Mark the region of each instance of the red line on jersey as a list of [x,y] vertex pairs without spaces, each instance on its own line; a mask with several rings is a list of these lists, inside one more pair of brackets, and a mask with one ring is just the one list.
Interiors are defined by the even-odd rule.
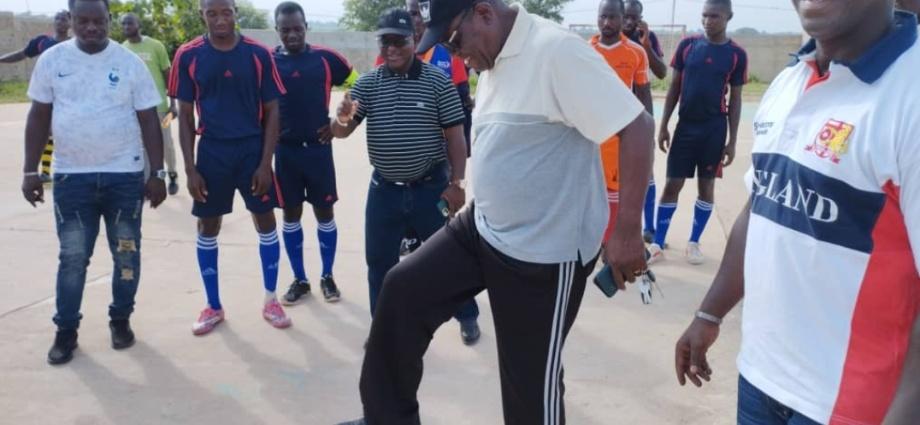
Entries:
[[881,423],[894,397],[903,369],[914,321],[920,309],[920,277],[916,268],[899,199],[899,188],[889,181],[884,187],[886,202],[872,232],[873,247],[854,308],[848,349],[836,402],[830,420],[831,425],[846,425],[858,423]]

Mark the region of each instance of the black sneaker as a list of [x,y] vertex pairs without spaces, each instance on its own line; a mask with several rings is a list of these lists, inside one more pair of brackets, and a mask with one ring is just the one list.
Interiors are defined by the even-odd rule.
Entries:
[[169,174],[168,195],[175,195],[179,192],[179,187],[177,183],[177,178],[178,176],[176,172],[170,172]]
[[321,278],[321,288],[325,301],[331,303],[340,301],[341,295],[333,278],[331,275]]
[[296,278],[290,286],[286,294],[282,297],[281,302],[284,305],[288,306],[297,304],[301,299],[303,297],[307,295],[311,292],[310,284],[308,280],[298,280]]
[[52,365],[58,365],[68,363],[73,357],[73,351],[78,347],[77,340],[78,335],[76,329],[69,329],[65,330],[58,330],[55,337],[54,344],[49,351],[47,358],[48,363]]
[[120,319],[118,320],[111,320],[109,324],[111,335],[113,349],[120,350],[128,348],[134,345],[135,341],[135,337],[128,319]]
[[477,321],[474,319],[461,322],[460,326],[461,328],[461,337],[464,344],[469,346],[477,343],[481,336],[481,332]]

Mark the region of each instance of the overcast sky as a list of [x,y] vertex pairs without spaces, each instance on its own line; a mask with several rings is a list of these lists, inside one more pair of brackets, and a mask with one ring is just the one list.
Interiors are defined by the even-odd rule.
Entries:
[[[735,17],[729,28],[751,27],[761,31],[774,32],[800,32],[799,22],[789,0],[735,0]],[[30,10],[34,13],[51,13],[66,6],[66,0],[0,0],[0,10],[18,12]],[[595,23],[598,0],[574,0],[565,6],[565,24],[591,24]],[[343,13],[342,0],[301,0],[310,20],[337,20]],[[690,31],[701,28],[699,17],[703,0],[676,0],[675,23],[686,25]],[[671,12],[672,0],[645,0],[645,18],[652,26],[669,24],[671,20]],[[251,0],[258,8],[270,10],[281,0]]]

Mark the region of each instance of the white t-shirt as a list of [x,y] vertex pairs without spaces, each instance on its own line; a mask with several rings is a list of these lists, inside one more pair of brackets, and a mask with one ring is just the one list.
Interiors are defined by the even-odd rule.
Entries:
[[143,145],[136,112],[156,107],[162,100],[144,63],[134,54],[116,42],[111,41],[103,51],[90,55],[77,48],[75,38],[55,46],[41,55],[32,74],[28,94],[32,100],[53,105],[52,127],[55,143],[53,166],[56,173],[121,172],[138,172],[144,169]]
[[549,264],[580,260],[587,262],[598,254],[609,213],[599,145],[619,132],[644,111],[642,105],[593,48],[582,39],[551,22],[530,14],[521,5],[514,5],[518,12],[513,28],[492,69],[481,73],[474,116],[474,135],[471,164],[477,230],[490,245],[506,255],[527,262]]

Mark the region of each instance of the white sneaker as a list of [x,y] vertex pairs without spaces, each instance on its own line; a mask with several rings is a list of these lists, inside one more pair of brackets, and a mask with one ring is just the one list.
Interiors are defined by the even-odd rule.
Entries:
[[699,243],[693,242],[689,242],[686,251],[687,260],[690,264],[695,265],[700,265],[704,263],[705,259],[702,253],[700,248]]
[[657,263],[664,260],[664,254],[662,248],[658,245],[654,243],[649,245],[648,250],[650,254],[647,264],[650,265]]

